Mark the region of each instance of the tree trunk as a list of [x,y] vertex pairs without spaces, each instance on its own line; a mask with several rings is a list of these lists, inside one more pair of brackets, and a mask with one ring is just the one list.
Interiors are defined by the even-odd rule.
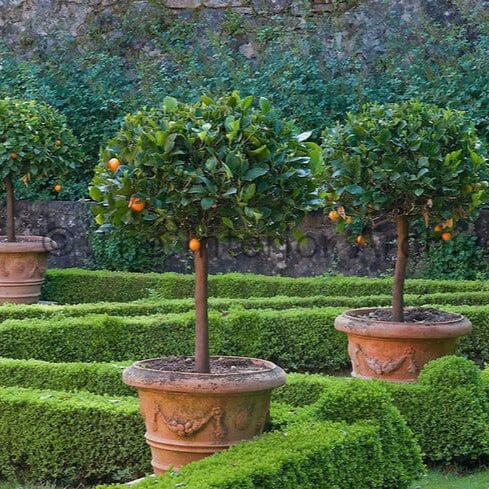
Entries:
[[406,216],[399,216],[397,219],[397,256],[395,268],[393,292],[393,321],[398,322],[404,322],[404,287],[406,271],[409,254],[408,242],[409,224]]
[[200,373],[210,373],[209,346],[208,319],[208,251],[206,239],[202,239],[200,250],[194,253],[195,279],[195,304],[196,320],[195,343],[195,353],[196,371]]
[[4,184],[6,192],[6,228],[7,238],[9,242],[15,242],[16,240],[14,211],[15,213],[15,200],[13,187],[11,179],[8,177],[4,177]]

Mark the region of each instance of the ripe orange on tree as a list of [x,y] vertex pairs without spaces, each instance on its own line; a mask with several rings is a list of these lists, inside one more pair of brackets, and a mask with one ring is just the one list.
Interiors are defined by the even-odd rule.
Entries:
[[128,206],[132,211],[136,212],[140,212],[144,209],[146,205],[144,201],[140,198],[136,197],[131,197]]
[[57,139],[55,142],[55,146],[59,146],[57,147],[61,146],[62,142],[60,139]]
[[362,246],[366,244],[366,240],[365,236],[361,235],[358,235],[356,239],[356,242],[357,244]]
[[444,241],[450,241],[452,238],[452,234],[448,232],[446,232],[441,235],[441,239]]
[[116,158],[113,158],[109,160],[108,164],[108,168],[112,171],[116,172],[121,165],[120,161]]
[[201,244],[199,240],[195,238],[194,238],[189,241],[189,249],[194,252],[196,252],[200,250],[201,246]]
[[434,231],[438,233],[438,232],[442,232],[443,228],[444,227],[440,224],[438,224],[434,227]]
[[331,221],[335,221],[339,219],[340,215],[339,214],[335,209],[328,214],[328,216]]
[[10,157],[13,159],[17,159],[18,157],[17,153],[13,152],[15,153],[11,153]]
[[59,184],[55,184],[57,185],[53,185],[55,186],[53,187],[56,192],[60,192],[62,190],[62,186]]

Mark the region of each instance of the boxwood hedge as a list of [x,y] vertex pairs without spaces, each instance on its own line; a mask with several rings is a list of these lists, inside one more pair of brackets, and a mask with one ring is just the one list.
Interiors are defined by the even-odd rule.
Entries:
[[[77,317],[92,314],[103,314],[123,316],[140,316],[162,314],[191,312],[194,308],[194,303],[192,298],[176,299],[152,299],[137,300],[130,302],[108,302],[56,305],[49,304],[23,305],[16,305],[8,304],[0,306],[0,322],[7,319],[48,318],[59,316],[68,316]],[[238,298],[228,298],[216,297],[209,300],[210,309],[223,312],[238,308],[247,309],[266,309],[281,310],[294,308],[317,307],[337,307],[352,308],[390,306],[392,299],[390,295],[351,296],[338,296],[321,295],[308,297],[291,297],[285,296]],[[450,305],[489,305],[489,291],[478,291],[480,292],[417,294],[406,294],[405,300],[406,306],[437,305],[441,306]]]
[[127,481],[148,473],[149,469],[149,451],[144,441],[144,429],[135,398],[113,398],[84,393],[74,393],[25,389],[14,387],[1,387],[0,392],[0,479],[32,483],[45,483],[49,481],[61,486],[84,484],[90,485],[100,482]]
[[[43,292],[43,299],[62,303],[119,302],[132,301],[147,297],[152,290],[157,297],[169,299],[188,298],[193,295],[193,276],[171,273],[156,274],[152,273],[148,274],[124,272],[90,271],[78,269],[49,270]],[[360,277],[329,277],[295,278],[232,273],[211,276],[209,286],[210,296],[233,298],[266,297],[281,295],[292,297],[306,297],[322,295],[335,296],[348,296],[389,295],[392,287],[392,279],[376,279]],[[406,294],[456,293],[489,290],[489,283],[482,281],[462,281],[426,280],[416,279],[407,281]]]
[[[101,315],[91,315],[84,317],[71,317],[57,316],[50,319],[8,320],[0,323],[0,357],[19,359],[33,358],[51,362],[115,362],[160,356],[187,354],[193,351],[194,333],[193,313],[175,314],[128,317]],[[288,370],[313,372],[338,371],[349,367],[346,336],[333,328],[334,318],[345,308],[300,308],[281,310],[252,310],[233,308],[226,312],[210,314],[211,346],[213,354],[243,355],[270,359]],[[445,310],[463,313],[473,322],[473,332],[461,340],[459,352],[481,365],[489,361],[489,306],[444,306]]]

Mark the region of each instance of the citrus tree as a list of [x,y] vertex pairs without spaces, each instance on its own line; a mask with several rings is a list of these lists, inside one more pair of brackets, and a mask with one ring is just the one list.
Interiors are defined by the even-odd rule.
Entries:
[[358,114],[348,114],[345,123],[332,128],[324,134],[323,153],[325,168],[322,197],[326,199],[330,219],[336,222],[338,230],[349,230],[357,235],[356,240],[359,245],[366,243],[365,232],[387,221],[394,221],[397,227],[397,255],[393,293],[393,321],[403,321],[403,297],[408,251],[408,238],[411,225],[416,221],[422,222],[445,240],[450,240],[456,220],[470,218],[486,197],[489,175],[488,166],[473,126],[460,112],[412,101],[397,104],[365,106]]
[[208,238],[243,240],[251,237],[256,238],[272,237],[281,240],[299,224],[308,209],[317,204],[317,186],[314,176],[320,169],[320,147],[307,141],[310,133],[296,134],[291,124],[278,119],[267,99],[260,99],[257,107],[252,97],[242,98],[235,92],[216,100],[204,96],[197,104],[186,104],[167,97],[162,107],[143,111],[126,117],[121,129],[104,150],[90,192],[91,197],[100,203],[96,208],[96,220],[103,231],[113,227],[124,227],[136,231],[141,238],[156,238],[166,242],[186,242],[194,253],[196,325],[196,371],[209,373],[208,317],[207,312]]
[[[32,101],[25,101],[8,98],[0,100],[0,178],[3,182],[5,188],[7,217],[6,226],[8,242],[16,242],[14,213],[15,209],[14,180],[19,178],[26,184],[32,179],[38,178],[42,176],[51,175],[58,180],[71,169],[75,168],[81,155],[78,143],[71,130],[67,128],[64,117],[51,107]],[[53,190],[61,190],[59,182]]]

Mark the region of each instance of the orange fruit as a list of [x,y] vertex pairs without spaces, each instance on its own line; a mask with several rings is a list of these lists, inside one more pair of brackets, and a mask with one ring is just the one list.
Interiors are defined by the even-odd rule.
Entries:
[[328,214],[328,216],[331,221],[335,221],[339,219],[340,215],[339,214],[335,209]]
[[450,241],[452,238],[452,234],[448,232],[446,232],[441,235],[441,239],[444,241]]
[[110,170],[115,172],[116,171],[117,171],[121,164],[119,160],[117,158],[114,158],[110,159],[107,165]]
[[53,187],[56,192],[60,192],[62,188],[63,187],[59,184],[55,184],[57,185],[53,185],[55,186]]
[[352,218],[348,216],[347,218],[346,216],[346,223],[348,224],[352,224],[353,220]]
[[13,159],[17,159],[18,157],[17,153],[11,153],[10,157]]
[[189,249],[194,252],[196,252],[200,250],[201,246],[201,244],[199,240],[195,238],[194,238],[189,241]]
[[437,224],[434,228],[434,231],[437,232],[441,232],[443,230],[443,226],[441,224]]
[[55,142],[55,146],[61,146],[62,142],[61,140],[57,139]]
[[142,199],[135,197],[131,197],[128,206],[132,211],[136,212],[140,212],[144,209],[146,205],[144,201]]
[[366,240],[365,236],[361,235],[358,235],[356,239],[356,243],[359,245],[364,245],[366,244]]

